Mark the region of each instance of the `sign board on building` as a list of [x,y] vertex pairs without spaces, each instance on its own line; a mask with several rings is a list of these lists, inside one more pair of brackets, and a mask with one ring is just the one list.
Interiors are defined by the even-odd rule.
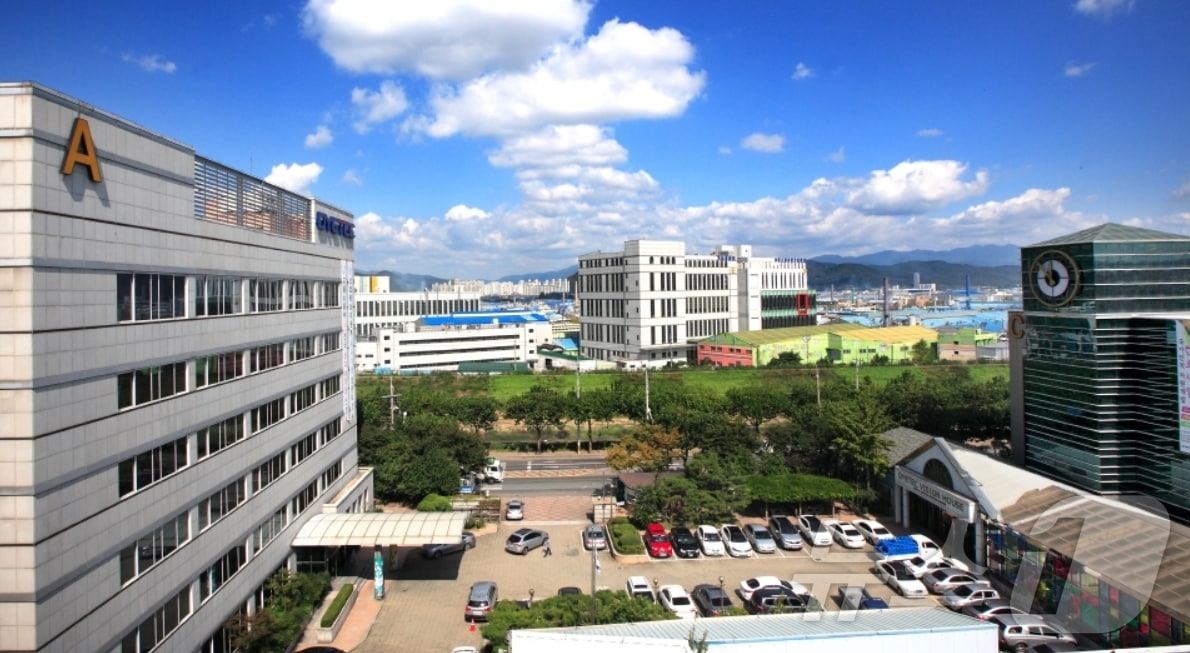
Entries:
[[949,489],[941,486],[919,474],[903,467],[899,466],[895,468],[895,483],[952,515],[970,522],[974,522],[977,516],[976,503]]

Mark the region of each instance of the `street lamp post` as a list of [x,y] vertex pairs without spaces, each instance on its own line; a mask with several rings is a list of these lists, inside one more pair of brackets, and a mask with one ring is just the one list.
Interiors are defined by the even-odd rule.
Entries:
[[529,594],[529,605],[530,609],[532,607],[535,591],[532,587],[528,590]]

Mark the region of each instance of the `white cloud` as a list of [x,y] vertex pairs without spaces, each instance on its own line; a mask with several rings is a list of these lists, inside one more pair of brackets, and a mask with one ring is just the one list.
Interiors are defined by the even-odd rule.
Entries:
[[1069,62],[1065,65],[1064,72],[1065,77],[1081,77],[1086,75],[1094,68],[1096,64],[1092,62],[1081,63],[1073,62]]
[[444,216],[447,221],[458,222],[468,222],[480,220],[491,216],[488,212],[481,209],[466,206],[461,204],[451,207]]
[[943,136],[944,134],[943,130],[935,128],[923,128],[918,131],[916,135],[923,138],[934,138]]
[[334,141],[333,136],[329,128],[324,125],[319,125],[314,132],[306,136],[304,142],[305,147],[311,149],[320,149],[328,146]]
[[344,173],[340,180],[342,183],[354,186],[361,187],[365,184],[363,181],[353,169],[347,169]]
[[1175,200],[1181,201],[1186,200],[1190,200],[1190,181],[1187,181],[1172,192],[1171,197]]
[[757,132],[749,135],[741,139],[740,146],[743,149],[768,153],[778,153],[784,150],[785,136],[778,134],[765,134]]
[[383,81],[378,92],[356,87],[352,90],[351,99],[357,119],[353,123],[353,129],[360,134],[365,134],[374,126],[398,116],[408,108],[409,103],[402,88],[393,81]]
[[487,74],[457,87],[442,85],[435,87],[430,102],[435,115],[407,121],[406,130],[422,130],[434,137],[446,137],[461,133],[473,135],[511,135],[549,125],[599,124],[617,120],[666,118],[680,115],[705,86],[705,73],[687,70],[695,51],[682,34],[668,27],[652,31],[639,25],[611,20],[590,38],[555,45],[548,55],[524,72]]
[[163,72],[169,74],[175,73],[177,67],[175,63],[171,61],[165,60],[159,55],[155,54],[147,55],[136,55],[129,53],[124,53],[121,58],[123,62],[135,64],[147,72]]
[[433,79],[467,79],[489,71],[522,69],[535,61],[554,44],[580,38],[592,4],[582,0],[503,0],[496,2],[469,0],[436,0],[432,2],[376,2],[372,0],[310,0],[301,14],[304,28],[339,67],[351,72],[388,75],[404,71],[412,71]]
[[798,62],[791,79],[798,80],[803,80],[814,76],[816,73],[802,62]]
[[722,155],[728,155],[732,154],[732,148],[728,146],[718,146],[717,152]]
[[496,167],[529,167],[558,166],[575,163],[585,165],[608,165],[621,164],[627,161],[627,151],[612,136],[611,129],[592,125],[577,125],[567,126],[549,125],[534,132],[510,137],[504,140],[500,148],[489,154],[489,162]]
[[307,196],[311,195],[310,188],[318,179],[324,168],[316,163],[300,164],[294,163],[289,165],[279,164],[272,167],[270,174],[266,177],[265,181],[300,195]]
[[825,160],[832,163],[843,163],[846,159],[845,148],[841,146],[838,150],[832,152],[825,157]]
[[1079,0],[1073,5],[1076,12],[1088,15],[1106,20],[1118,13],[1130,13],[1135,4],[1135,0]]
[[986,171],[978,171],[973,179],[967,182],[961,179],[967,169],[967,165],[951,160],[903,161],[889,170],[875,170],[861,184],[845,189],[846,204],[865,213],[904,215],[932,210],[985,193],[989,184]]

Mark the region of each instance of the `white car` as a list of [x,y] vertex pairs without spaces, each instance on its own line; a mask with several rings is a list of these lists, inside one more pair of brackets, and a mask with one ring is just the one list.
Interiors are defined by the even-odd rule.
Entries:
[[851,522],[854,527],[859,531],[866,541],[873,545],[883,539],[892,539],[894,536],[888,529],[879,522],[875,520],[858,519]]
[[1002,598],[997,590],[987,585],[979,584],[966,584],[955,588],[943,594],[939,601],[948,608],[958,611],[969,605],[979,604],[990,600]]
[[693,619],[697,617],[697,609],[689,593],[681,585],[663,585],[658,592],[659,602],[679,618],[686,619]]
[[835,520],[825,522],[834,540],[846,548],[862,548],[865,541],[860,531],[851,524]]
[[631,576],[626,580],[625,591],[631,597],[640,597],[645,598],[651,602],[655,601],[655,596],[648,580],[643,576]]
[[729,554],[734,557],[751,557],[753,554],[752,546],[742,530],[739,526],[732,524],[724,524],[721,528],[720,532],[723,542]]
[[918,556],[904,561],[905,566],[917,577],[920,578],[927,573],[934,570],[942,568],[953,568],[965,571],[970,571],[966,563],[954,558],[938,556],[930,558],[925,558]]
[[758,576],[741,581],[739,587],[740,596],[746,603],[750,600],[753,593],[761,589],[771,587],[782,587],[798,594],[809,594],[809,590],[805,586],[800,583],[784,580],[774,576]]
[[727,554],[721,537],[717,529],[709,525],[699,525],[696,530],[696,536],[703,554],[707,556],[722,556]]
[[906,569],[905,565],[899,561],[878,562],[874,571],[878,578],[896,592],[907,598],[925,598],[928,593],[925,585]]
[[804,541],[808,543],[812,546],[830,546],[832,541],[832,537],[830,532],[826,525],[817,517],[813,515],[801,515],[798,519],[798,526]]
[[943,594],[959,586],[967,584],[979,583],[988,584],[986,581],[967,571],[953,568],[939,568],[925,574],[921,577],[921,581],[932,593]]

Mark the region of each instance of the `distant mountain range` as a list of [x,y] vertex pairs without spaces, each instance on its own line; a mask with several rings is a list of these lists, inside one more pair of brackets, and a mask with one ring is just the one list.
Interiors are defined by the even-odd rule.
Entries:
[[[891,286],[912,287],[915,274],[919,275],[921,284],[934,284],[941,290],[965,288],[969,277],[971,287],[1013,288],[1020,285],[1020,248],[1012,245],[981,245],[941,251],[929,250],[895,251],[887,250],[856,257],[825,255],[807,260],[807,272],[811,287],[819,291],[880,288],[887,277]],[[449,281],[439,277],[387,271],[370,272],[358,271],[362,275],[387,275],[390,280],[390,289],[395,292],[407,292],[428,289],[435,283]],[[507,275],[497,280],[509,282],[568,278],[578,273],[577,265],[553,271]]]

